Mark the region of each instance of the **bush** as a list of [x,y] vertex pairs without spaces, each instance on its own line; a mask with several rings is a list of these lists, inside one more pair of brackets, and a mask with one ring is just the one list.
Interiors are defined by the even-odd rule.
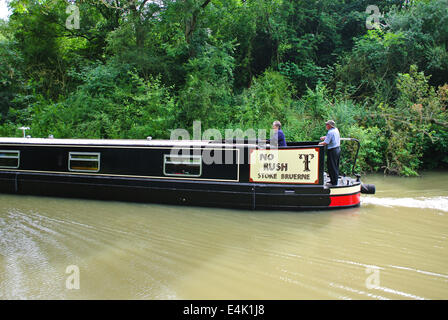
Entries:
[[[361,147],[360,147],[356,164],[354,171],[360,173],[371,172],[375,172],[380,170],[384,162],[383,156],[384,152],[384,138],[381,137],[381,130],[376,127],[367,128],[355,125],[342,130],[344,136],[357,139],[360,141]],[[345,142],[344,140],[341,144],[342,155],[341,153],[341,171],[347,174],[351,173],[353,161],[356,154],[357,144],[353,142]]]
[[279,120],[286,129],[288,126],[288,117],[291,113],[293,102],[293,93],[294,89],[286,77],[275,71],[267,70],[260,76],[254,80],[251,87],[243,92],[237,99],[236,111],[232,117],[233,123],[238,125],[243,128],[252,128],[257,129],[259,128],[270,129],[274,120]]
[[233,78],[234,60],[231,54],[233,47],[231,43],[220,43],[216,46],[207,44],[204,49],[197,57],[190,59],[186,66],[187,74],[187,79],[185,84],[178,96],[178,101],[179,109],[177,110],[176,123],[178,127],[191,128],[194,121],[201,121],[203,128],[220,128],[224,127],[229,118],[228,117],[231,113],[230,107],[233,103],[232,88]]
[[175,102],[168,89],[162,86],[159,78],[152,78],[146,82],[131,70],[124,74],[114,66],[101,65],[92,69],[76,92],[68,97],[64,102],[41,104],[34,106],[30,123],[32,136],[45,137],[52,133],[56,138],[134,138],[143,139],[149,136],[156,138],[169,138],[169,128],[174,125],[174,112],[176,108]]
[[[439,144],[440,138],[445,136],[448,125],[447,124],[446,106],[442,98],[428,82],[429,77],[425,76],[423,72],[418,72],[417,67],[412,65],[408,74],[398,74],[397,83],[397,88],[399,95],[394,105],[385,105],[380,108],[381,116],[385,122],[384,133],[387,138],[387,146],[385,151],[386,163],[386,172],[408,176],[411,175],[418,175],[417,171],[422,167],[424,151],[433,149],[435,144]],[[434,123],[443,124],[439,126],[434,126]]]

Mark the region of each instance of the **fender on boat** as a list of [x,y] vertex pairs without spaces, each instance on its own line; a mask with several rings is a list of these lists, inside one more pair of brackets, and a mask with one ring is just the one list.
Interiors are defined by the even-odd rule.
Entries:
[[361,184],[361,193],[366,194],[375,194],[376,188],[375,190],[375,185],[371,184]]

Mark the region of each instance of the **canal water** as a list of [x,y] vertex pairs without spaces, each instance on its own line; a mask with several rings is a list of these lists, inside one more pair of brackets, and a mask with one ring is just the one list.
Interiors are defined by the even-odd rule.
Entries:
[[448,299],[448,172],[428,172],[417,178],[403,178],[374,175],[364,177],[364,182],[376,184],[377,195],[362,195],[362,207],[344,210],[302,212],[271,211],[248,211],[70,199],[8,195],[0,194],[0,299]]

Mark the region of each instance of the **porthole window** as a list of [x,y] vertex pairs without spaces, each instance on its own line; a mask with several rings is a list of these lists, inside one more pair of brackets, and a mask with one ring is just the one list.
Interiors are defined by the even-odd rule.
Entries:
[[99,172],[100,168],[100,153],[78,152],[69,152],[69,163],[68,165],[69,171],[80,172]]
[[20,163],[20,151],[14,150],[0,150],[0,168],[18,168]]
[[202,159],[200,155],[193,155],[189,156],[181,155],[164,155],[164,174],[170,176],[178,176],[197,177],[201,176],[202,172]]

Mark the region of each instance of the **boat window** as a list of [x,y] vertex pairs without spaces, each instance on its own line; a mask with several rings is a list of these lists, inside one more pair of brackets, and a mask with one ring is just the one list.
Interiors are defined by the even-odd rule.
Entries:
[[98,172],[100,169],[100,153],[76,152],[69,152],[69,171],[82,172]]
[[201,176],[202,172],[202,159],[200,155],[164,155],[164,174],[171,176],[186,176],[197,177]]
[[0,168],[17,168],[19,167],[20,159],[20,151],[12,150],[0,150]]

